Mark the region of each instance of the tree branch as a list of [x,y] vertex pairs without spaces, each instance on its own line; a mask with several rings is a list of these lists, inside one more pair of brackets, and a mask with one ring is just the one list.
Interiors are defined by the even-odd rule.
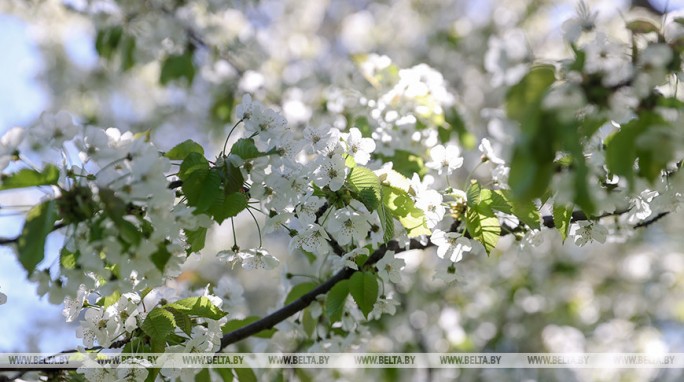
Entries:
[[643,221],[636,224],[634,226],[635,229],[640,228],[646,227],[656,222],[669,214],[672,211],[665,211],[667,212],[662,212],[658,214],[654,217],[648,220]]
[[[310,305],[318,296],[326,293],[338,283],[349,278],[357,271],[350,268],[345,268],[320,285],[291,303],[257,321],[226,334],[222,337],[220,351],[232,344],[240,341],[264,330],[270,329]],[[363,266],[366,267],[374,264],[384,257],[387,251],[391,250],[398,253],[411,249],[425,249],[435,245],[428,239],[425,245],[415,239],[411,240],[408,247],[402,248],[397,241],[391,241],[377,249],[369,258]],[[597,219],[612,216],[622,215],[630,210],[622,209],[611,213],[607,213],[594,217],[587,217],[583,211],[574,211],[571,218],[571,222]],[[637,224],[634,228],[644,227],[653,223],[669,213],[664,212],[650,220]],[[543,216],[543,226],[550,228],[555,228],[553,216]],[[458,227],[458,220],[451,227],[452,232]]]
[[[226,334],[222,337],[220,350],[232,344],[242,340],[262,331],[270,329],[291,316],[304,309],[314,301],[317,296],[327,293],[334,286],[341,281],[349,278],[357,271],[350,268],[345,268],[337,273],[325,282],[291,303],[257,321]],[[368,259],[362,268],[375,264],[384,257],[389,250],[399,253],[409,249],[424,249],[434,245],[429,240],[426,244],[422,244],[416,240],[412,240],[407,248],[402,248],[397,241],[391,241],[377,249]]]
[[[16,243],[21,238],[21,234],[17,236],[12,238],[0,238],[0,245],[7,245]],[[68,225],[64,222],[60,222],[60,223],[55,224],[51,231],[52,232],[53,232],[62,228],[66,227]]]

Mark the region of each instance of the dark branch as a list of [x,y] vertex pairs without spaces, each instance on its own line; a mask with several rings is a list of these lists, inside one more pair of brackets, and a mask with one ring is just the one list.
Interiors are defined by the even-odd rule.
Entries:
[[[0,245],[6,245],[13,244],[18,242],[21,236],[22,235],[18,235],[18,236],[11,238],[0,238]],[[67,224],[63,222],[62,222],[55,224],[51,231],[52,232],[53,232],[60,229],[65,227]]]
[[[327,293],[334,286],[341,281],[349,278],[357,271],[350,268],[345,268],[336,274],[325,282],[291,303],[257,321],[229,333],[223,336],[221,342],[221,350],[227,346],[242,340],[262,331],[270,329],[291,316],[304,309],[314,301],[317,296]],[[395,241],[391,241],[377,249],[368,259],[362,268],[370,266],[374,264],[384,257],[387,251],[391,250],[397,253],[410,249],[423,249],[432,246],[432,243],[422,244],[416,240],[412,240],[407,248],[403,248]]]
[[[221,342],[221,350],[227,346],[240,341],[264,330],[270,329],[281,322],[309,306],[318,296],[326,293],[340,281],[350,278],[356,270],[345,268],[322,284],[293,302],[257,321],[224,335]],[[364,267],[372,265],[384,257],[388,249],[398,253],[411,249],[425,249],[435,245],[428,239],[425,244],[413,239],[407,248],[402,248],[397,241],[391,241],[377,249],[368,259]],[[629,211],[628,208],[610,213],[606,213],[596,217],[589,218],[581,211],[574,211],[571,218],[571,222],[599,219],[605,217],[621,215]],[[543,226],[554,229],[555,225],[552,216],[543,216]],[[644,227],[663,217],[668,212],[665,212],[648,221],[637,224],[635,228]],[[458,228],[458,221],[451,226],[452,231]],[[512,232],[519,227],[512,228],[508,230]],[[510,232],[501,232],[505,234]]]
[[175,189],[181,187],[183,183],[182,180],[173,180],[175,181],[171,181],[168,186],[168,189]]
[[669,214],[672,211],[665,211],[667,212],[662,212],[658,214],[654,217],[648,220],[643,221],[634,225],[634,229],[646,227],[656,222]]

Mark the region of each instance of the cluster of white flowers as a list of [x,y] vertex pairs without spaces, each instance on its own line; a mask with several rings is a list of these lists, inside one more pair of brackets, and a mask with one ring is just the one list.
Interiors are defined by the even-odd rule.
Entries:
[[[30,149],[42,142],[41,149],[52,149],[62,151],[69,162],[61,171],[61,183],[56,193],[59,208],[64,222],[68,223],[63,253],[76,259],[69,267],[61,267],[59,279],[52,279],[47,272],[34,272],[33,279],[39,283],[41,294],[49,292],[53,301],[75,295],[80,285],[85,285],[87,289],[107,295],[117,290],[126,291],[141,290],[159,285],[164,278],[176,276],[186,257],[184,232],[210,225],[208,216],[193,214],[193,210],[184,204],[177,204],[174,190],[170,189],[166,174],[170,169],[170,162],[142,135],[138,136],[111,128],[105,130],[94,126],[81,127],[75,124],[71,116],[63,111],[55,115],[43,114],[40,125],[29,130]],[[16,152],[23,132],[15,129],[10,132],[7,140]],[[156,265],[149,260],[159,253],[165,260]],[[64,142],[73,142],[71,149]],[[77,164],[71,164],[77,159],[81,161]]]
[[217,258],[221,261],[231,265],[233,268],[236,264],[241,263],[242,268],[247,270],[260,269],[270,270],[275,268],[279,265],[279,260],[273,256],[264,248],[260,248],[256,249],[249,249],[244,251],[238,250],[236,251],[232,250],[225,250],[221,251],[217,254]]

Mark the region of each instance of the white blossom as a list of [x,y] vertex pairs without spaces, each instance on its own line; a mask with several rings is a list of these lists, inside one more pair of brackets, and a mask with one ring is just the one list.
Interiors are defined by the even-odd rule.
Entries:
[[400,304],[396,299],[392,298],[391,294],[386,297],[381,296],[375,303],[372,310],[369,315],[369,320],[380,319],[383,314],[395,315],[397,308]]
[[117,375],[120,381],[128,381],[132,382],[143,381],[147,378],[149,372],[148,369],[154,366],[150,361],[144,359],[134,358],[130,358],[123,361],[116,369]]
[[64,308],[62,313],[66,318],[66,322],[71,322],[75,320],[78,316],[82,309],[86,298],[89,292],[86,289],[85,285],[81,284],[78,289],[76,297],[67,296],[64,301]]
[[79,127],[74,124],[73,118],[67,111],[61,111],[56,113],[43,112],[40,117],[40,125],[29,131],[29,136],[33,147],[41,148],[48,144],[59,149],[63,142],[70,140],[75,137],[79,131]]
[[400,283],[401,281],[401,271],[406,265],[404,259],[395,257],[395,251],[388,250],[382,258],[376,263],[376,267],[378,271],[378,275],[383,281],[387,282]]
[[305,149],[310,153],[327,153],[337,145],[339,144],[341,134],[339,129],[328,126],[318,126],[320,127],[307,126],[304,131],[304,135]]
[[356,262],[356,258],[362,255],[369,256],[369,250],[364,247],[360,247],[353,250],[347,253],[343,256],[335,259],[333,268],[335,272],[347,267],[355,270],[359,270],[358,265]]
[[22,142],[26,134],[26,130],[20,127],[13,127],[5,132],[0,139],[0,171],[4,170],[14,158],[13,157],[19,146]]
[[333,191],[339,190],[343,185],[345,181],[347,173],[343,153],[340,148],[332,151],[326,155],[322,156],[318,163],[318,167],[314,173],[314,181],[320,188],[327,186]]
[[582,32],[588,32],[593,30],[596,26],[596,21],[598,14],[597,12],[592,12],[587,4],[582,0],[580,0],[577,6],[576,16],[567,20],[562,24],[563,36],[566,41],[573,43],[577,41]]
[[652,213],[650,206],[650,202],[658,195],[658,191],[652,191],[647,189],[640,193],[640,195],[634,198],[632,201],[630,210],[627,213],[627,219],[629,223],[634,224],[640,221],[649,217]]
[[363,138],[359,129],[354,127],[349,130],[349,133],[344,138],[347,148],[348,154],[352,156],[356,164],[362,165],[366,165],[370,159],[370,154],[374,151],[376,146],[374,140],[370,138]]
[[463,254],[472,250],[472,246],[470,240],[462,236],[461,234],[453,232],[446,232],[435,228],[430,239],[432,243],[438,246],[437,253],[440,258],[448,258],[453,262],[457,262],[461,260],[463,256]]
[[479,146],[478,145],[478,149],[482,154],[483,160],[487,160],[497,165],[502,165],[506,162],[498,156],[495,152],[490,142],[487,138],[483,138]]
[[528,67],[527,61],[530,55],[526,37],[522,30],[518,29],[513,29],[500,36],[493,36],[488,39],[488,48],[484,58],[484,65],[486,70],[492,74],[491,82],[492,86],[497,87],[503,85],[512,85],[522,78],[526,72]]
[[244,290],[240,282],[233,278],[223,275],[214,288],[214,292],[217,296],[222,297],[225,305],[227,309],[240,307],[244,305],[245,301],[243,294]]
[[577,246],[583,246],[587,244],[592,241],[596,241],[600,243],[605,243],[608,233],[607,228],[597,223],[592,222],[588,221],[580,221],[576,223],[576,225],[574,232],[573,231],[574,241]]
[[85,357],[82,364],[76,371],[79,374],[83,375],[88,381],[107,382],[113,382],[119,380],[117,373],[117,369],[103,366],[94,359],[90,357]]
[[430,150],[430,156],[431,160],[424,164],[429,168],[437,170],[439,175],[446,172],[446,175],[450,175],[454,170],[460,168],[463,163],[463,159],[460,155],[461,153],[459,148],[454,145],[442,146],[444,145],[437,145]]
[[303,223],[307,224],[311,224],[316,222],[317,217],[316,215],[321,207],[326,203],[325,199],[320,197],[311,195],[307,197],[296,206],[295,211],[296,215],[297,213],[297,218]]
[[244,253],[240,252],[239,248],[236,249],[222,250],[217,253],[216,256],[219,261],[229,264],[233,268],[237,264],[241,262],[244,255]]
[[368,213],[364,206],[356,200],[352,200],[351,205],[335,211],[328,220],[326,227],[328,231],[337,241],[341,245],[346,245],[353,242],[358,243],[365,239],[371,227],[368,221]]
[[101,347],[108,347],[114,339],[120,334],[121,326],[117,318],[119,313],[113,305],[106,308],[87,308],[85,315],[85,320],[80,321],[80,325],[77,331],[77,337],[83,339],[83,342],[86,347],[93,347],[95,339]]
[[296,219],[294,219],[293,226],[298,233],[298,234],[291,239],[289,247],[291,253],[296,249],[301,249],[305,251],[319,255],[327,254],[330,250],[330,247],[327,241],[331,239],[324,229],[319,224],[303,224]]
[[276,268],[279,264],[279,260],[273,256],[268,253],[268,251],[262,248],[257,249],[251,249],[241,254],[242,262],[242,268],[250,270],[257,269],[261,269],[270,270]]
[[449,284],[459,279],[459,276],[456,271],[456,267],[454,261],[453,263],[449,258],[440,260],[437,264],[435,273],[433,277],[434,279],[442,281]]
[[120,320],[124,330],[128,333],[131,333],[140,326],[138,320],[141,319],[140,313],[142,312],[142,307],[140,306],[141,298],[137,293],[124,293],[119,299],[115,305],[115,307],[119,314]]
[[423,211],[427,220],[428,228],[433,228],[442,220],[446,211],[446,207],[442,203],[443,199],[442,194],[435,190],[430,189],[419,193],[416,196],[415,206]]

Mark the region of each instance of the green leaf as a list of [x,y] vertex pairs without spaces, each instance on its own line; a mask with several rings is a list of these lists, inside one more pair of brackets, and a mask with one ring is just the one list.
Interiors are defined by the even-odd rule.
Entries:
[[186,79],[188,85],[192,84],[196,72],[193,60],[193,54],[189,51],[179,55],[172,55],[165,58],[162,64],[160,79],[160,84],[165,85],[171,81],[177,80],[182,78]]
[[[515,215],[520,221],[532,228],[536,229],[540,229],[541,214],[535,204],[531,201],[522,201],[512,200],[509,190],[497,190],[492,192],[492,198],[493,202],[490,205],[491,208],[502,212]],[[488,190],[484,189],[482,191],[482,195],[486,195]],[[504,206],[502,203],[508,204],[508,207]]]
[[366,318],[367,318],[369,313],[373,310],[373,307],[378,298],[379,290],[377,279],[373,273],[367,272],[355,272],[349,280],[349,291],[355,301]]
[[187,238],[187,242],[190,246],[189,249],[189,253],[195,253],[201,251],[205,247],[206,237],[208,229],[209,228],[201,227],[197,229],[190,231],[184,231]]
[[173,315],[176,326],[182,330],[182,331],[188,335],[191,335],[193,324],[192,320],[186,312],[175,309],[169,306],[163,307]]
[[[227,321],[222,327],[222,333],[226,334],[241,328],[254,322],[259,320],[261,318],[257,316],[250,316],[243,319],[236,319]],[[252,335],[259,338],[271,338],[275,333],[278,329],[273,328],[264,330]]]
[[164,308],[158,307],[151,310],[143,322],[141,327],[144,333],[145,333],[153,339],[157,341],[164,341],[172,332],[173,334],[176,324],[173,314]]
[[233,111],[235,104],[235,98],[232,90],[228,91],[225,91],[218,95],[215,99],[211,109],[211,115],[214,120],[222,124],[226,124],[232,121]]
[[310,291],[315,288],[318,284],[314,282],[305,282],[296,285],[292,287],[285,300],[284,305],[287,305],[299,298]]
[[476,207],[468,209],[466,213],[466,227],[471,237],[483,244],[485,249],[488,254],[493,250],[498,242],[500,236],[501,230],[498,219],[492,213],[481,206],[476,206]]
[[365,167],[357,166],[351,170],[348,180],[350,187],[360,201],[371,211],[378,210],[380,202],[382,198],[380,181],[376,174],[371,170]]
[[110,295],[102,297],[97,300],[96,305],[98,305],[104,308],[106,308],[118,302],[122,294],[118,291],[113,291]]
[[183,160],[180,167],[178,176],[181,180],[185,181],[189,175],[196,171],[203,170],[209,170],[210,166],[208,162],[205,157],[201,154],[197,152],[190,152]]
[[195,373],[195,377],[194,381],[197,382],[210,382],[212,381],[211,376],[209,370],[211,369],[207,368],[202,368],[196,375]]
[[528,202],[543,195],[546,191],[552,177],[554,168],[553,161],[555,157],[557,146],[556,127],[554,123],[548,121],[554,118],[544,113],[541,103],[548,89],[555,82],[555,71],[551,65],[536,66],[517,84],[510,88],[506,97],[506,108],[508,117],[519,122],[521,129],[513,151],[509,176],[509,183],[515,200]]
[[225,194],[233,193],[242,191],[243,185],[245,180],[239,168],[231,164],[226,164],[211,170],[217,172],[221,179],[223,186]]
[[509,89],[506,96],[506,109],[508,117],[523,122],[531,112],[535,112],[533,109],[539,110],[540,103],[547,90],[555,81],[555,70],[553,66],[549,65],[540,65],[532,68],[528,74],[524,76],[520,82]]
[[626,24],[626,28],[634,33],[640,34],[655,33],[659,33],[659,27],[649,20],[641,20],[635,20],[631,21]]
[[572,206],[568,207],[560,205],[554,205],[553,210],[553,218],[555,227],[561,235],[563,241],[565,241],[569,232],[570,224],[573,210]]
[[653,112],[644,112],[639,117],[621,126],[619,130],[607,139],[606,158],[606,164],[611,172],[626,178],[631,188],[635,185],[635,174],[634,170],[636,158],[639,158],[639,174],[652,181],[657,177],[670,159],[671,152],[670,147],[671,141],[668,137],[666,124],[661,116]]
[[133,36],[129,35],[124,35],[121,42],[121,70],[125,72],[130,69],[135,65],[135,56],[136,40]]
[[209,213],[213,216],[215,221],[220,225],[225,219],[236,216],[248,207],[247,199],[244,193],[238,192],[234,192],[218,199],[214,205],[210,208]]
[[3,174],[0,178],[0,190],[30,187],[46,185],[57,185],[59,178],[59,170],[55,165],[48,164],[42,171],[38,171],[31,169],[22,169],[15,173],[11,174]]
[[349,279],[341,281],[331,288],[326,297],[325,306],[325,310],[330,322],[333,323],[341,320],[346,300],[349,293]]
[[207,297],[201,296],[197,297],[190,297],[168,304],[168,307],[184,312],[189,315],[207,318],[217,320],[227,315],[227,314],[214,305]]
[[675,156],[678,149],[675,143],[678,141],[678,133],[673,130],[671,126],[657,125],[648,127],[648,132],[640,135],[635,142],[637,152],[639,168],[638,174],[653,184],[662,175],[663,170],[667,169],[668,164],[674,161]]
[[260,152],[256,147],[252,138],[240,138],[231,148],[230,153],[238,156],[244,160],[246,160],[260,157],[266,155]]
[[588,215],[593,215],[595,210],[595,204],[590,192],[588,180],[590,176],[590,171],[583,155],[578,155],[574,157],[575,176],[574,179],[574,203]]
[[60,251],[60,265],[63,269],[72,270],[76,268],[77,263],[80,253],[81,252],[72,252],[63,247]]
[[251,368],[236,368],[232,370],[234,370],[239,382],[257,382],[257,380],[256,376]]
[[161,368],[147,368],[148,372],[147,378],[146,378],[144,382],[154,382],[157,380],[157,376],[158,376],[161,370]]
[[163,273],[165,266],[170,259],[172,255],[167,249],[165,244],[161,243],[158,247],[156,252],[153,253],[150,257],[152,262],[159,271]]
[[164,353],[166,348],[167,343],[165,337],[164,339],[157,337],[151,337],[150,340],[150,352],[159,353]]
[[467,204],[468,208],[466,212],[466,229],[472,238],[482,243],[488,255],[498,242],[501,232],[500,224],[492,209],[488,205],[486,200],[481,199],[481,188],[477,182],[473,182],[467,191]]
[[427,226],[427,220],[422,210],[416,207],[414,201],[406,191],[393,187],[382,185],[383,205],[389,213],[387,215],[391,215],[397,218],[402,225],[406,228],[409,237],[415,237],[421,235],[428,235],[432,233]]
[[401,190],[408,191],[411,186],[411,182],[405,176],[394,170],[387,170],[382,173],[379,177],[383,185],[390,186]]
[[119,232],[119,236],[122,242],[132,245],[138,245],[142,239],[142,234],[137,226],[124,218],[128,213],[128,205],[120,198],[116,196],[113,190],[103,188],[99,190],[98,194],[108,217],[113,221]]
[[345,159],[345,166],[351,169],[352,168],[356,167],[356,162],[353,157],[352,155],[347,155]]
[[113,190],[105,188],[99,189],[98,195],[104,207],[104,210],[109,218],[115,222],[123,220],[123,218],[127,213],[127,205],[122,199],[117,196]]
[[220,377],[223,382],[233,382],[234,379],[233,374],[231,369],[227,368],[213,368],[213,371],[217,373]]
[[[384,243],[388,242],[394,238],[394,232],[395,234],[394,225],[394,220],[393,216],[387,209],[383,202],[380,206],[378,213],[383,231],[383,241]],[[384,194],[383,199],[384,201]]]
[[204,148],[198,143],[192,140],[188,139],[177,145],[163,155],[172,160],[183,160],[191,153],[197,153],[204,156]]
[[98,31],[96,36],[95,47],[99,56],[110,61],[116,51],[122,38],[123,30],[121,26],[115,26],[113,27],[105,28]]
[[195,207],[195,211],[198,213],[204,212],[209,210],[218,198],[222,196],[221,183],[221,179],[216,171],[202,169],[198,169],[193,171],[184,179],[181,187],[183,192],[187,199],[188,205]]
[[492,209],[498,211],[508,214],[513,214],[513,207],[509,199],[505,193],[501,190],[497,190],[481,189],[480,195],[479,197],[481,202],[486,204]]
[[34,207],[28,212],[22,232],[17,244],[18,248],[19,260],[23,267],[28,271],[29,275],[33,272],[38,264],[43,260],[44,256],[45,244],[48,234],[53,231],[55,223],[57,219],[56,202],[53,200],[49,200]]
[[130,245],[137,245],[141,242],[142,238],[142,234],[136,225],[129,221],[124,219],[119,219],[121,220],[115,221],[115,224],[119,230],[119,234],[121,239],[126,243]]
[[302,326],[306,334],[310,337],[312,337],[312,336],[315,331],[318,321],[314,319],[311,313],[310,309],[306,308],[302,313]]
[[528,202],[536,198],[540,197],[545,193],[552,178],[554,169],[553,160],[554,151],[549,151],[547,156],[543,158],[535,158],[530,152],[531,148],[526,146],[516,147],[511,161],[511,167],[509,175],[509,184],[511,188],[513,198],[519,201]]
[[313,381],[312,377],[303,369],[298,368],[294,369],[295,374],[300,382],[313,382]]

